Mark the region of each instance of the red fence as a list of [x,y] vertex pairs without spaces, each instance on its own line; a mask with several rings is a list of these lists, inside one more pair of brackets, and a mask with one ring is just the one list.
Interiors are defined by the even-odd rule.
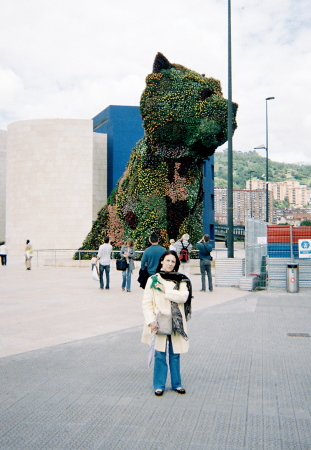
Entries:
[[268,256],[272,258],[289,258],[293,255],[294,259],[298,258],[298,239],[311,239],[311,226],[304,226],[298,227],[290,225],[267,225],[267,242]]

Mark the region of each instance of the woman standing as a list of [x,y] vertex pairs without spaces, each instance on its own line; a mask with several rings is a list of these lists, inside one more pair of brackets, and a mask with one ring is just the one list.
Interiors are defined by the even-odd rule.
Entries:
[[2,265],[6,265],[7,263],[7,257],[8,251],[7,247],[5,243],[5,241],[3,241],[0,245],[0,251],[1,263]]
[[170,239],[170,243],[169,250],[171,250],[177,252],[176,246],[175,245],[175,241],[174,239]]
[[178,268],[180,263],[176,252],[168,250],[161,256],[157,270],[157,273],[149,278],[145,288],[143,300],[143,311],[145,319],[142,342],[150,345],[153,334],[158,332],[159,328],[158,317],[162,315],[170,316],[172,319],[172,331],[171,335],[164,335],[156,334],[155,342],[154,371],[153,381],[154,391],[156,396],[162,396],[164,392],[168,370],[167,360],[167,352],[170,369],[171,383],[172,389],[180,394],[185,394],[186,392],[182,385],[180,371],[180,353],[184,353],[188,351],[189,346],[187,333],[186,320],[190,319],[191,311],[191,307],[192,289],[190,280],[183,274],[178,273]]
[[135,267],[134,265],[135,251],[134,246],[134,242],[130,237],[126,242],[126,244],[121,247],[121,249],[120,253],[121,257],[125,258],[127,263],[127,268],[123,271],[122,272],[122,290],[125,291],[125,287],[128,293],[131,289],[131,276],[133,271]]
[[33,255],[33,251],[32,246],[30,243],[30,240],[28,240],[26,241],[25,254],[25,260],[26,270],[31,270],[31,260]]

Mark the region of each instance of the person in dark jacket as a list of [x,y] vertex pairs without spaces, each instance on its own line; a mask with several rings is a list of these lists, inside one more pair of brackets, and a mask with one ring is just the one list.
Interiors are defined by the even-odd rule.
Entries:
[[143,270],[146,265],[147,267],[148,275],[150,276],[155,274],[159,261],[160,257],[166,252],[166,249],[160,245],[159,244],[159,240],[158,236],[154,233],[152,233],[149,239],[151,246],[144,251],[143,256],[141,262],[141,267]]
[[211,268],[211,262],[212,258],[210,254],[213,248],[209,241],[210,241],[210,236],[206,233],[202,238],[196,245],[197,249],[199,250],[200,268],[201,277],[202,283],[202,287],[201,291],[206,291],[206,282],[205,275],[207,275],[209,287],[209,291],[213,291],[212,279]]

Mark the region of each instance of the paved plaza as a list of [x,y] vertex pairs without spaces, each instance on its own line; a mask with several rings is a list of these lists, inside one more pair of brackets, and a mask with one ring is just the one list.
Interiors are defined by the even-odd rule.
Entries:
[[187,393],[184,397],[170,390],[170,382],[163,397],[155,397],[152,388],[152,370],[147,367],[148,347],[140,343],[143,317],[141,309],[142,291],[136,282],[138,271],[134,272],[132,293],[121,292],[121,273],[111,269],[111,290],[100,290],[98,283],[92,280],[90,268],[33,266],[28,272],[20,261],[11,263],[0,268],[0,376],[1,380],[0,409],[0,450],[38,449],[136,449],[149,450],[186,449],[236,450],[280,449],[284,450],[311,449],[311,338],[311,292],[306,290],[293,294],[282,292],[244,292],[236,288],[215,287],[213,292],[200,293],[200,276],[191,275],[194,288],[193,313],[189,324],[190,352],[181,356],[182,379]]

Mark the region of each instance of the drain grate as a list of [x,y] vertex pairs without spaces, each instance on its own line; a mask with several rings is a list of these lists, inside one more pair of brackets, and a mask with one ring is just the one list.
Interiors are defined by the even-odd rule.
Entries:
[[311,337],[309,333],[287,333],[287,336],[292,337],[309,337],[307,338]]

